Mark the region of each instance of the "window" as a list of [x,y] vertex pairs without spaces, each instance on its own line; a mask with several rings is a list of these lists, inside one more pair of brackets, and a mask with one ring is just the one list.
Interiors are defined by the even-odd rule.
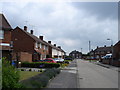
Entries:
[[42,48],[42,44],[40,42],[40,48]]
[[48,46],[47,45],[45,50],[48,50]]
[[2,30],[0,30],[0,39],[4,39],[4,31]]
[[35,48],[38,48],[37,41],[35,44]]
[[46,46],[44,44],[44,50],[46,50]]

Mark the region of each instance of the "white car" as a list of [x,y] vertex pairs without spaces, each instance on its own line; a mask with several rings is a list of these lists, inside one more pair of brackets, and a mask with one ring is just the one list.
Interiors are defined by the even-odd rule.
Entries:
[[112,58],[112,54],[106,54],[106,55],[101,58],[103,59],[108,59]]
[[57,62],[64,62],[64,59],[60,58],[55,58],[54,60]]

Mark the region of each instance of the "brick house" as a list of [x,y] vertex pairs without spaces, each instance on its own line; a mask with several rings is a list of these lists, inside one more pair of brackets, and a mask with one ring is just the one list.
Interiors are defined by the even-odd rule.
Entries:
[[112,64],[116,66],[120,66],[120,41],[119,41],[114,45],[113,50],[113,63]]
[[13,60],[16,60],[24,62],[25,61],[31,62],[35,60],[38,60],[46,58],[46,57],[48,53],[48,44],[46,44],[42,39],[41,41],[42,37],[41,35],[39,38],[34,35],[33,34],[33,30],[31,30],[29,34],[29,32],[27,32],[27,28],[28,27],[24,26],[24,30],[18,27],[15,28],[12,33],[13,49]]
[[70,52],[69,56],[73,57],[74,59],[81,58],[82,58],[82,53],[78,51],[74,50],[75,51]]
[[11,26],[3,14],[0,14],[0,57],[5,57],[9,60],[11,60],[11,51],[12,53],[11,44],[12,44],[11,39],[11,35],[12,27]]
[[96,46],[98,47],[94,50],[92,50],[88,53],[89,55],[89,59],[101,60],[101,57],[106,56],[104,55],[112,53],[112,46],[108,46],[104,45],[104,47],[100,47]]
[[48,40],[49,48],[49,56],[52,58],[64,58],[65,54],[65,51],[62,49],[61,48],[59,45],[57,48],[56,44],[52,45],[50,40],[49,42]]

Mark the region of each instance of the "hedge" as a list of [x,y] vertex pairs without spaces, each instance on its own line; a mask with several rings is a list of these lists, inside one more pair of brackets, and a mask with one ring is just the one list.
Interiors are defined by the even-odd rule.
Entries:
[[26,80],[21,81],[21,83],[25,86],[27,87],[25,88],[41,88],[46,87],[50,79],[54,77],[58,74],[60,73],[60,69],[54,68],[50,69],[45,70],[43,73],[42,73],[34,77],[30,78]]
[[21,67],[25,67],[34,68],[56,68],[60,67],[60,64],[58,63],[53,63],[41,62],[33,62],[31,63],[27,62],[23,62],[21,65]]

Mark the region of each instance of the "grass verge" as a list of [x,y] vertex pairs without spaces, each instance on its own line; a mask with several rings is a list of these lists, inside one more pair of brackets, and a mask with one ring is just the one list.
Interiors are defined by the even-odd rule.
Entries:
[[20,81],[27,79],[36,75],[40,74],[42,72],[37,72],[25,71],[20,71]]

